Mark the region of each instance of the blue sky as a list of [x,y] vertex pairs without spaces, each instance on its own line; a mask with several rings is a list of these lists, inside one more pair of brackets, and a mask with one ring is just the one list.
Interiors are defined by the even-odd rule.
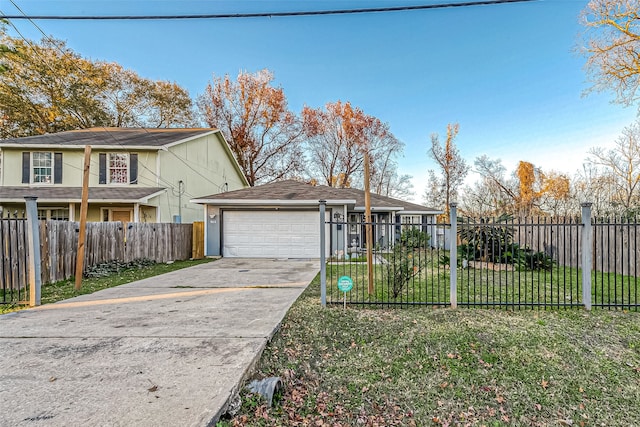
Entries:
[[[69,47],[85,57],[117,62],[146,77],[174,81],[188,89],[193,97],[203,92],[212,75],[237,74],[240,69],[253,72],[267,67],[275,73],[276,83],[284,88],[291,109],[298,112],[305,104],[315,108],[336,100],[348,101],[389,124],[394,134],[406,144],[399,172],[412,175],[417,201],[421,200],[428,169],[435,167],[427,153],[431,133],[445,134],[447,123],[459,122],[458,148],[470,164],[479,154],[501,159],[509,171],[514,169],[518,160],[527,160],[544,169],[572,174],[581,166],[590,147],[612,145],[622,129],[636,119],[637,109],[610,103],[612,93],[582,95],[588,86],[583,68],[585,60],[576,51],[579,44],[579,15],[587,0],[543,0],[538,2],[353,15],[169,21],[35,21],[46,34],[66,41]],[[435,1],[363,1],[273,1],[83,0],[69,1],[13,0],[27,14],[113,15],[136,14],[182,14],[336,9],[428,4]],[[15,25],[27,38],[38,39],[42,36],[32,23],[16,20]],[[2,0],[0,10],[3,14],[20,14],[11,1]]]

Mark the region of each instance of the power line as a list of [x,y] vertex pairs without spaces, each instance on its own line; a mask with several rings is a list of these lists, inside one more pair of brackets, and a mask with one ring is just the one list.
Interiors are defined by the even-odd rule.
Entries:
[[287,17],[333,15],[394,12],[463,7],[493,5],[511,3],[534,2],[540,0],[482,0],[473,1],[407,6],[402,6],[352,9],[339,9],[311,11],[268,12],[246,13],[189,14],[171,15],[50,15],[0,15],[0,18],[11,19],[42,20],[178,20],[211,19],[258,18]]

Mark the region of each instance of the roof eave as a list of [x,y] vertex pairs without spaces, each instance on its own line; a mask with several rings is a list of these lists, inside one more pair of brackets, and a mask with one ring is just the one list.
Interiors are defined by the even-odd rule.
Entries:
[[[316,206],[320,204],[320,200],[318,199],[297,200],[275,199],[226,199],[204,198],[190,199],[190,203],[224,206],[232,206],[230,205],[242,206]],[[332,200],[328,199],[325,200],[327,205],[353,205],[356,201],[352,199],[338,199]]]
[[162,145],[167,148],[168,148],[188,142],[196,139],[214,134],[220,131],[217,129],[212,129],[207,131],[203,131],[202,133],[185,138],[166,144]]
[[441,211],[435,210],[405,210],[401,213],[411,215],[415,214],[416,215],[420,214],[425,215],[439,215],[445,212]]
[[0,141],[0,149],[7,148],[34,149],[61,149],[80,150],[84,150],[85,145],[91,145],[92,149],[105,150],[143,150],[156,151],[160,150],[165,146],[135,145],[137,146],[116,144],[112,145],[105,145],[83,144],[79,145],[57,144],[20,144],[12,143],[4,144]]

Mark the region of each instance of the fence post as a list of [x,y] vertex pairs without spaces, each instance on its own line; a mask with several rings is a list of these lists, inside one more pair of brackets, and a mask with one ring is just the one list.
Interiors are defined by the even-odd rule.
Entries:
[[30,296],[29,301],[29,306],[39,306],[41,303],[41,285],[42,281],[41,272],[41,260],[40,245],[39,224],[37,208],[37,197],[33,196],[25,196],[27,220],[27,227],[29,263],[28,267],[29,285]]
[[322,307],[326,307],[326,238],[325,234],[326,228],[325,224],[326,200],[319,200],[320,206],[319,205],[320,216],[320,252],[321,274],[320,281],[321,279],[321,301]]
[[591,294],[592,247],[592,235],[591,212],[592,203],[586,202],[581,204],[582,210],[582,237],[581,241],[582,259],[582,296],[585,309],[589,311],[592,307]]
[[450,203],[450,249],[450,289],[450,304],[453,309],[457,308],[457,203]]

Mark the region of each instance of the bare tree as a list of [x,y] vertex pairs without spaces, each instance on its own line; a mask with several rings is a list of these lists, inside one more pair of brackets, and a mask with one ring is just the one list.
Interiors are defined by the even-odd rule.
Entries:
[[593,84],[593,89],[598,91],[611,90],[616,94],[616,101],[628,105],[634,102],[638,97],[637,92],[640,80],[640,3],[636,0],[591,0],[582,14],[583,25],[587,27],[584,44],[582,51],[587,58],[586,69],[589,78]]
[[438,164],[442,175],[439,179],[440,186],[443,190],[442,193],[444,197],[444,209],[446,217],[448,217],[450,208],[449,204],[457,195],[458,189],[461,185],[468,172],[469,168],[465,161],[460,154],[454,142],[459,130],[459,124],[449,124],[447,127],[447,135],[443,145],[441,145],[438,134],[433,134],[431,140],[431,147],[428,153]]
[[615,179],[610,173],[606,173],[603,167],[585,161],[582,169],[577,172],[573,179],[573,190],[572,197],[575,210],[571,212],[578,214],[578,207],[581,203],[586,202],[592,203],[592,213],[596,216],[604,216],[614,214],[615,210],[611,203],[612,196],[616,191]]
[[434,170],[428,170],[428,176],[423,197],[423,205],[430,207],[440,209],[444,207],[446,198],[445,199],[444,190],[442,184],[442,180],[437,177]]
[[640,201],[640,122],[636,122],[623,130],[622,134],[617,140],[614,148],[605,151],[602,147],[593,148],[589,152],[591,156],[587,159],[591,164],[602,166],[605,174],[610,176],[615,186],[615,191],[609,202],[614,206],[619,205],[624,213],[630,212],[637,207]]

